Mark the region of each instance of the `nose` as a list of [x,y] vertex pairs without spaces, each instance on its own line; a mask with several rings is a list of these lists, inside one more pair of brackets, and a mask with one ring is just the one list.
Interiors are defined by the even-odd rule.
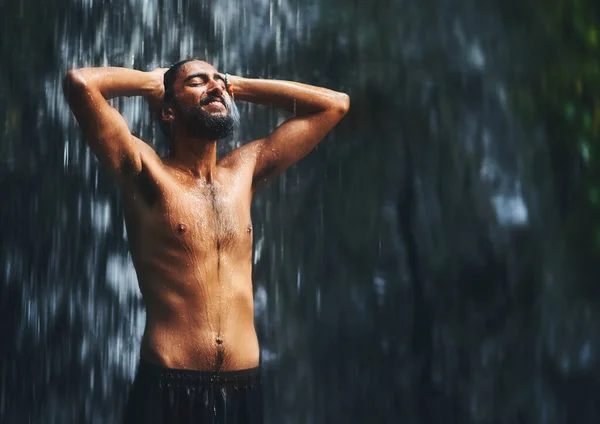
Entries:
[[207,93],[213,95],[222,97],[223,95],[223,89],[217,80],[213,79],[211,79],[208,84],[207,89]]

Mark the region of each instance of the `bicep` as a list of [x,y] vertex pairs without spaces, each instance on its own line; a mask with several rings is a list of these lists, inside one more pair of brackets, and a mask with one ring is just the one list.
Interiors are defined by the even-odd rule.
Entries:
[[66,75],[64,83],[65,96],[75,117],[79,123],[86,141],[102,165],[119,176],[126,172],[138,173],[141,169],[141,146],[143,142],[132,135],[124,119],[118,111],[110,105],[98,90],[88,87],[84,81],[73,75]]
[[254,187],[277,175],[310,153],[327,134],[339,121],[344,116],[334,109],[307,116],[291,118],[282,124],[267,137],[255,142],[256,158],[253,182]]

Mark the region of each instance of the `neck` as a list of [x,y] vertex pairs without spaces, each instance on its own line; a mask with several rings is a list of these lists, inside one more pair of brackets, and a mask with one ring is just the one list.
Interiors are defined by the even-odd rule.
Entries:
[[171,158],[174,163],[188,170],[197,178],[202,178],[210,182],[212,181],[216,167],[217,150],[216,147],[216,140],[208,140],[207,138],[179,133],[181,134],[175,134],[172,140]]

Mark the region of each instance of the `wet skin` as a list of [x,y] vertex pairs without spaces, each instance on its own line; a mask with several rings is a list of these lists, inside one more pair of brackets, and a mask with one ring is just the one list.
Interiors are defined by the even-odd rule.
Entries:
[[258,343],[253,323],[252,256],[252,227],[250,213],[251,191],[251,172],[241,167],[216,166],[212,181],[208,182],[179,169],[168,161],[144,160],[144,170],[137,182],[124,190],[123,196],[129,244],[147,311],[147,321],[141,349],[141,358],[173,368],[204,369],[241,369],[257,366],[259,356]]
[[[194,61],[184,64],[175,81],[174,88],[177,104],[159,102],[163,95],[162,77],[164,70],[145,72],[116,68],[92,68],[70,71],[65,78],[65,95],[82,128],[87,141],[103,166],[113,173],[122,193],[129,244],[146,308],[146,326],[141,347],[141,359],[168,367],[201,370],[234,370],[255,367],[259,364],[259,346],[254,326],[252,275],[252,228],[250,206],[253,194],[262,184],[305,156],[341,119],[348,109],[349,101],[346,95],[321,88],[285,81],[253,80],[231,77],[237,100],[273,105],[297,113],[265,138],[248,143],[217,160],[215,140],[207,139],[185,125],[181,108],[202,104],[208,95],[229,101],[222,74],[206,62]],[[172,133],[172,156],[162,159],[146,144],[131,135],[122,117],[106,101],[109,97],[143,95],[153,104],[160,104],[163,120],[170,124]],[[220,103],[203,104],[202,111],[211,114],[229,114],[227,107]]]

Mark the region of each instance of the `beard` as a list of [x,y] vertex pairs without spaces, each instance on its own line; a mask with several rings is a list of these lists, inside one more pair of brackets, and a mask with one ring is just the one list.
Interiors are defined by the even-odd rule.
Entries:
[[[214,96],[206,96],[199,104],[186,107],[179,107],[182,124],[186,127],[190,134],[203,137],[212,140],[217,140],[225,138],[233,134],[236,121],[232,110],[235,109],[235,105],[227,99]],[[215,100],[222,100],[227,112],[225,113],[218,112],[214,113],[207,112],[202,107]]]

